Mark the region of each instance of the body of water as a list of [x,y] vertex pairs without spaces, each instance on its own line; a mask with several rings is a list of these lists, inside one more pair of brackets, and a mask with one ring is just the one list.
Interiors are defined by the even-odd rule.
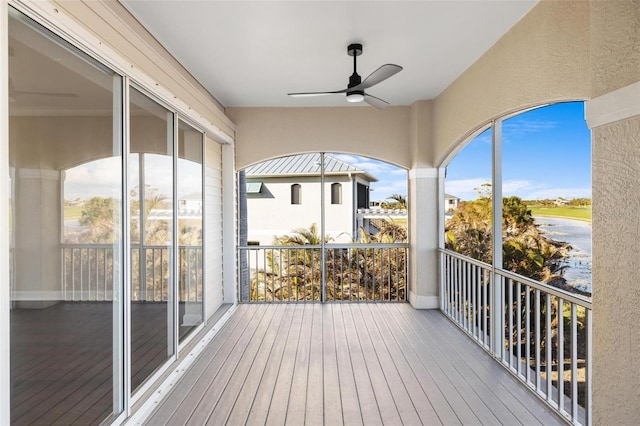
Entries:
[[534,219],[539,226],[539,229],[544,232],[547,237],[554,240],[568,243],[572,246],[572,250],[568,253],[569,257],[564,260],[564,266],[566,266],[563,276],[569,283],[580,288],[585,291],[591,293],[592,277],[591,265],[592,263],[592,238],[591,223],[572,219],[539,217]]

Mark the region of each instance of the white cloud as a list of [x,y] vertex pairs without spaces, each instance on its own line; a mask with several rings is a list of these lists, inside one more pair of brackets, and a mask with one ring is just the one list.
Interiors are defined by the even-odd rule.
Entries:
[[464,200],[472,200],[477,198],[478,194],[474,188],[479,188],[483,184],[491,182],[491,178],[481,177],[476,178],[462,179],[453,180],[447,179],[445,182],[445,192],[449,194],[460,198]]

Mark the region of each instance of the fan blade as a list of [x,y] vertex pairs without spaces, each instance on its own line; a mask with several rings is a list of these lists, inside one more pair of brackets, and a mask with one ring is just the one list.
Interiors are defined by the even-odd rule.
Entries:
[[296,97],[307,97],[322,96],[327,95],[342,94],[347,92],[347,89],[343,89],[345,90],[326,92],[312,92],[292,93],[288,93],[289,96]]
[[388,102],[385,101],[381,99],[371,95],[365,94],[364,97],[364,101],[370,105],[378,109],[382,109],[389,105]]
[[369,75],[362,83],[350,89],[351,90],[364,90],[382,82],[383,81],[391,77],[401,71],[403,67],[393,64],[385,64],[380,67]]

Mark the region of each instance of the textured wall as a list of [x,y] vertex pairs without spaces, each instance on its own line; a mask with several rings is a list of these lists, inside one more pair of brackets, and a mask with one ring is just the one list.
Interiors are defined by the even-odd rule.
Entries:
[[593,383],[594,425],[636,425],[640,418],[640,328],[637,321],[640,317],[640,286],[638,282],[638,254],[640,250],[640,130],[640,116],[595,129],[592,134],[593,140],[593,297],[594,308],[593,329],[594,340],[593,347]]
[[[593,407],[594,424],[636,425],[640,418],[640,328],[637,323],[640,313],[640,286],[638,282],[638,255],[640,249],[640,139],[640,116],[630,118],[592,129],[593,151],[593,312]],[[640,1],[619,0],[607,2],[591,1],[591,75],[594,98],[624,87],[634,92],[628,85],[640,81]],[[603,114],[613,113],[620,106],[614,101]],[[636,97],[640,103],[640,91]]]
[[593,90],[592,97],[596,97],[623,87],[640,80],[640,0],[618,0],[614,1],[591,1],[591,59],[592,63],[591,72]]
[[588,99],[590,95],[589,36],[589,3],[585,1],[542,1],[435,99],[434,132],[434,165],[439,166],[450,152],[476,129],[492,119],[514,111],[555,101]]
[[236,165],[239,170],[257,162],[295,153],[312,152],[338,152],[353,153],[383,160],[406,168],[410,167],[411,161],[409,147],[410,135],[410,107],[390,107],[380,110],[369,107],[327,107],[323,108],[227,108],[227,114],[237,125],[236,142]]

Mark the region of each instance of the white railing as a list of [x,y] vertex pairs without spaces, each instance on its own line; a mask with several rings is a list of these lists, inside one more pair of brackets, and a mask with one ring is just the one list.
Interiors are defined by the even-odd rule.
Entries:
[[240,302],[259,302],[350,301],[406,301],[408,276],[408,244],[393,243],[395,244],[326,244],[324,254],[320,245],[289,246],[253,246],[239,247],[240,264],[244,266],[244,274],[241,269],[239,284]]
[[[492,266],[448,250],[440,250],[440,302],[441,310],[479,344],[493,355],[505,367],[542,398],[554,409],[573,424],[591,425],[592,323],[591,301],[586,298]],[[494,335],[495,324],[500,324],[500,339]],[[495,300],[504,302],[496,306]]]
[[[62,275],[62,296],[64,301],[113,301],[113,246],[109,244],[63,244],[61,249]],[[169,264],[170,258],[169,248],[165,246],[144,246],[134,245],[131,250],[132,272],[132,301],[164,302],[168,300],[168,284],[171,280]],[[179,267],[179,300],[190,302],[202,301],[202,246],[180,246],[178,263]]]

